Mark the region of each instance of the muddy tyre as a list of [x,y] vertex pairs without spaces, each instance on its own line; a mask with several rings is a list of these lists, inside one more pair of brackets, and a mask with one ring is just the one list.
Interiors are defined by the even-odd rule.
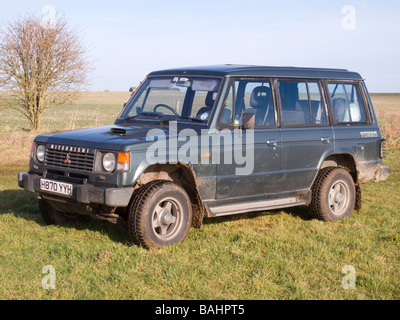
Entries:
[[354,208],[356,192],[354,182],[352,177],[348,171],[342,168],[330,167],[321,170],[314,184],[312,192],[312,201],[310,206],[314,216],[318,219],[325,221],[331,221],[343,219],[350,216]]
[[131,203],[128,215],[128,229],[131,240],[136,244],[148,248],[158,248],[168,245],[178,243],[184,240],[188,233],[191,225],[192,215],[192,208],[190,200],[187,194],[183,188],[172,182],[168,181],[153,181],[140,188]]
[[47,201],[43,199],[39,199],[39,203],[38,204],[40,213],[42,217],[46,224],[51,225],[57,225],[64,224],[72,219],[63,213],[53,208]]

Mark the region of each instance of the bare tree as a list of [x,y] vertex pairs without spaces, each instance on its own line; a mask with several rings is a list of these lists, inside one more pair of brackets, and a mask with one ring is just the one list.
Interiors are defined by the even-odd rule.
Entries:
[[78,93],[85,88],[88,78],[88,74],[91,70],[91,64],[87,59],[87,47],[83,44],[79,30],[69,26],[64,16],[56,16],[53,20],[46,23],[38,16],[30,14],[11,22],[6,29],[0,31],[0,85],[3,90],[1,95],[3,105],[12,106],[20,111],[30,120],[30,130],[38,130],[40,126],[40,121],[43,110],[50,106],[62,104],[75,98]]

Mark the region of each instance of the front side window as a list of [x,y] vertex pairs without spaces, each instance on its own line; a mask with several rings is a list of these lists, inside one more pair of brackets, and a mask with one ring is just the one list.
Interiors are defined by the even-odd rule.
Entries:
[[357,123],[366,122],[366,116],[363,102],[362,101],[359,90],[357,85],[353,84],[337,83],[329,83],[328,88],[332,104],[334,119],[334,123]]
[[325,106],[318,82],[279,81],[279,89],[282,108],[282,119],[283,125],[311,125],[326,124],[327,120]]
[[149,78],[128,103],[124,111],[121,115],[119,119],[124,120],[165,120],[173,119],[179,121],[192,121],[198,123],[207,123],[211,115],[220,86],[221,80],[213,78],[185,77],[162,77],[158,78]]
[[[231,86],[226,103],[221,117],[220,122],[225,124],[234,122],[236,125],[240,124],[241,118],[243,113],[255,113],[255,127],[271,126],[275,125],[275,116],[272,92],[270,81],[266,80],[264,81],[256,80],[237,80]],[[233,107],[233,101],[235,105]]]

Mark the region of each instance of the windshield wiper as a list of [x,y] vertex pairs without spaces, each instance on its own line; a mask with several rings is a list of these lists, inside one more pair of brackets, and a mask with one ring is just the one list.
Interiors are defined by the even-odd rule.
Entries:
[[205,121],[203,120],[198,119],[187,116],[177,116],[173,118],[169,118],[161,119],[160,122],[162,123],[171,121],[180,120],[189,120],[191,122],[196,122],[205,123]]
[[[206,121],[187,116],[178,116],[174,118],[172,118],[168,117],[160,120],[161,123],[169,121],[173,121],[179,119],[184,120],[188,120],[192,122],[206,123]],[[152,112],[141,112],[143,113],[129,117],[123,119],[124,122],[131,121],[129,120],[135,119],[140,116],[149,116],[159,118],[163,118],[163,115],[158,113]]]
[[130,120],[134,119],[140,116],[151,116],[159,118],[162,118],[163,116],[161,114],[153,112],[142,112],[138,114],[130,117],[124,118],[123,121],[126,122]]
[[191,121],[196,122],[206,123],[206,121],[204,120],[198,119],[188,116],[178,116],[180,117],[176,117],[174,120],[178,119],[182,119]]

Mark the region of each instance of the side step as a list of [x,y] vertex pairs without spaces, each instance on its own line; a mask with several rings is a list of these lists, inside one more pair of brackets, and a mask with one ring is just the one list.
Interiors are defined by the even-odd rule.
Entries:
[[306,202],[297,198],[284,198],[286,199],[274,200],[262,201],[252,202],[241,204],[228,205],[211,207],[209,208],[212,216],[217,217],[215,216],[220,216],[237,214],[256,211],[264,211],[284,208],[289,207],[297,206],[306,204]]

